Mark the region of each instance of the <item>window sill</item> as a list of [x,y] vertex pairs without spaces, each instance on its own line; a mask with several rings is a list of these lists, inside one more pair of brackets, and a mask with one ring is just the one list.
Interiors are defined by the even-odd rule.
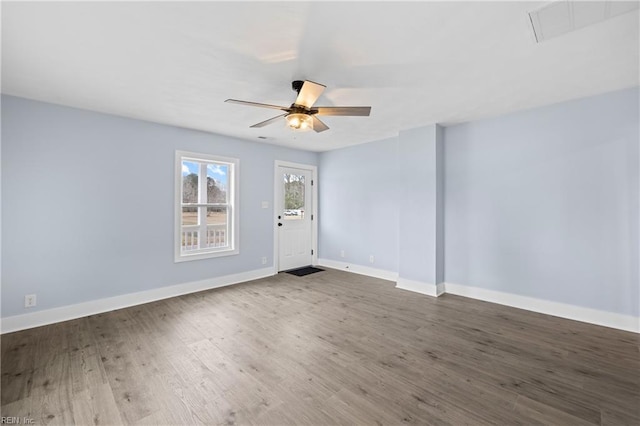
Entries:
[[197,260],[207,259],[221,257],[235,255],[239,254],[239,249],[228,249],[230,250],[225,250],[209,252],[200,252],[192,254],[176,254],[174,258],[174,262],[178,263]]

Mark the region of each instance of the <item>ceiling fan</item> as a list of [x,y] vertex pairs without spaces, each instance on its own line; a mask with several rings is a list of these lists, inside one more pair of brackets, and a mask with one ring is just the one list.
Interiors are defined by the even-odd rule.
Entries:
[[317,118],[318,115],[337,116],[370,116],[371,106],[364,107],[360,106],[352,107],[314,107],[313,105],[322,93],[326,86],[310,81],[305,81],[297,80],[292,82],[292,89],[298,93],[297,97],[292,105],[288,107],[230,99],[225,100],[225,102],[233,103],[250,106],[274,109],[285,111],[285,113],[261,122],[250,126],[252,128],[259,128],[273,123],[284,117],[289,127],[294,130],[313,130],[316,132],[320,132],[330,129],[327,125]]

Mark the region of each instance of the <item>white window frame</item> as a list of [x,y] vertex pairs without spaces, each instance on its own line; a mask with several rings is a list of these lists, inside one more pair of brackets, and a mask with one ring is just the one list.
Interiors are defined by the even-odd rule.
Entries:
[[[207,154],[176,150],[175,156],[175,187],[174,210],[175,214],[174,262],[180,262],[212,258],[239,254],[239,198],[238,183],[240,170],[238,159]],[[198,248],[191,253],[182,251],[182,164],[184,160],[197,162],[201,164],[199,175],[206,174],[206,164],[224,164],[228,166],[228,198],[227,217],[230,222],[228,228],[230,235],[225,237],[229,243],[226,248]],[[201,186],[206,184],[206,179],[199,179],[199,197],[206,196],[206,190]],[[201,230],[206,229],[206,223],[200,223],[199,237],[203,235]],[[198,206],[206,206],[208,203],[198,203]],[[198,238],[198,243],[202,244],[202,238]],[[207,201],[200,198],[200,201]]]

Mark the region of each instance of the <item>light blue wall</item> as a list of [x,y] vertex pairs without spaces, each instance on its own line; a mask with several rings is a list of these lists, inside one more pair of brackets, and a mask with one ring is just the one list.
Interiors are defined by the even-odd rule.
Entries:
[[[273,210],[260,208],[261,200],[273,200],[273,163],[275,159],[319,165],[319,257],[398,272],[399,268],[399,237],[402,170],[409,165],[398,163],[399,138],[393,138],[316,155],[242,140],[2,96],[2,316],[28,312],[22,309],[24,294],[38,293],[38,310],[261,268],[260,257],[273,258]],[[638,89],[632,89],[451,127],[444,131],[445,281],[638,316],[639,158]],[[238,157],[241,163],[241,255],[176,264],[173,260],[173,158],[176,149]],[[376,256],[374,265],[367,262],[370,254]],[[343,248],[347,257],[338,256]]]
[[[319,164],[319,257],[327,259],[362,265],[380,269],[394,271],[398,271],[398,218],[399,186],[397,155],[397,138],[391,138],[375,142],[322,153]],[[369,255],[374,255],[375,263],[369,263]],[[345,250],[345,258],[340,257],[340,250]]]
[[[432,283],[449,282],[635,316],[639,314],[639,148],[639,93],[637,88],[444,128],[444,156],[435,154],[445,167],[424,160],[434,154],[429,149],[429,126],[401,133],[399,137],[320,154],[320,257],[398,272],[401,277]],[[444,216],[444,227],[435,227],[435,233],[425,234],[424,224],[432,224],[435,218]],[[442,174],[433,193],[433,165]],[[376,264],[368,264],[368,255],[376,253]],[[430,268],[434,254],[436,258],[435,276]],[[378,230],[383,228],[391,231],[382,238]],[[346,249],[346,259],[339,258],[340,248]],[[379,198],[394,201],[380,204]],[[436,192],[444,181],[444,191]],[[425,212],[417,216],[406,212]]]
[[438,125],[436,125],[436,178],[436,266],[436,273],[435,284],[445,283],[445,249],[444,240],[445,236],[444,231],[445,212],[444,205],[445,178],[444,145],[444,128]]
[[[10,97],[2,96],[2,313],[3,317],[160,287],[264,268],[260,257],[268,256],[268,267],[273,261],[273,208],[261,209],[261,201],[273,201],[273,168],[275,159],[317,165],[317,154],[283,148],[211,134]],[[177,149],[240,158],[240,255],[175,264],[173,260],[174,220],[174,154]],[[23,308],[25,294],[37,293],[38,307],[27,310]]]
[[639,288],[638,275],[639,120],[638,89],[632,89],[445,128],[445,281],[624,314],[638,315]]
[[[403,279],[431,284],[441,282],[443,277],[443,194],[442,129],[437,124],[400,132],[398,137],[322,153],[320,157],[319,190],[320,221],[319,252],[320,258],[395,272]],[[368,260],[372,254],[375,259],[373,264]],[[345,258],[340,257],[341,250],[345,250]]]
[[400,181],[398,187],[401,197],[397,207],[399,211],[399,266],[398,271],[399,277],[423,283],[436,284],[443,273],[438,271],[438,255],[443,249],[437,247],[441,234],[438,230],[442,225],[438,212],[440,207],[437,203],[442,187],[438,179],[438,154],[442,149],[441,128],[436,124],[400,132],[398,140],[398,160]]

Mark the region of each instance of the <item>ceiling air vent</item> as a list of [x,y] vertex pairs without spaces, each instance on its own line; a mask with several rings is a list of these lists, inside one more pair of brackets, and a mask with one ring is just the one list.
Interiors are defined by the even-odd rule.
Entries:
[[556,1],[529,13],[530,20],[533,27],[535,38],[538,43],[585,27],[591,25],[602,22],[613,17],[639,9],[640,2],[636,1],[595,1],[584,2],[561,0],[563,1]]

